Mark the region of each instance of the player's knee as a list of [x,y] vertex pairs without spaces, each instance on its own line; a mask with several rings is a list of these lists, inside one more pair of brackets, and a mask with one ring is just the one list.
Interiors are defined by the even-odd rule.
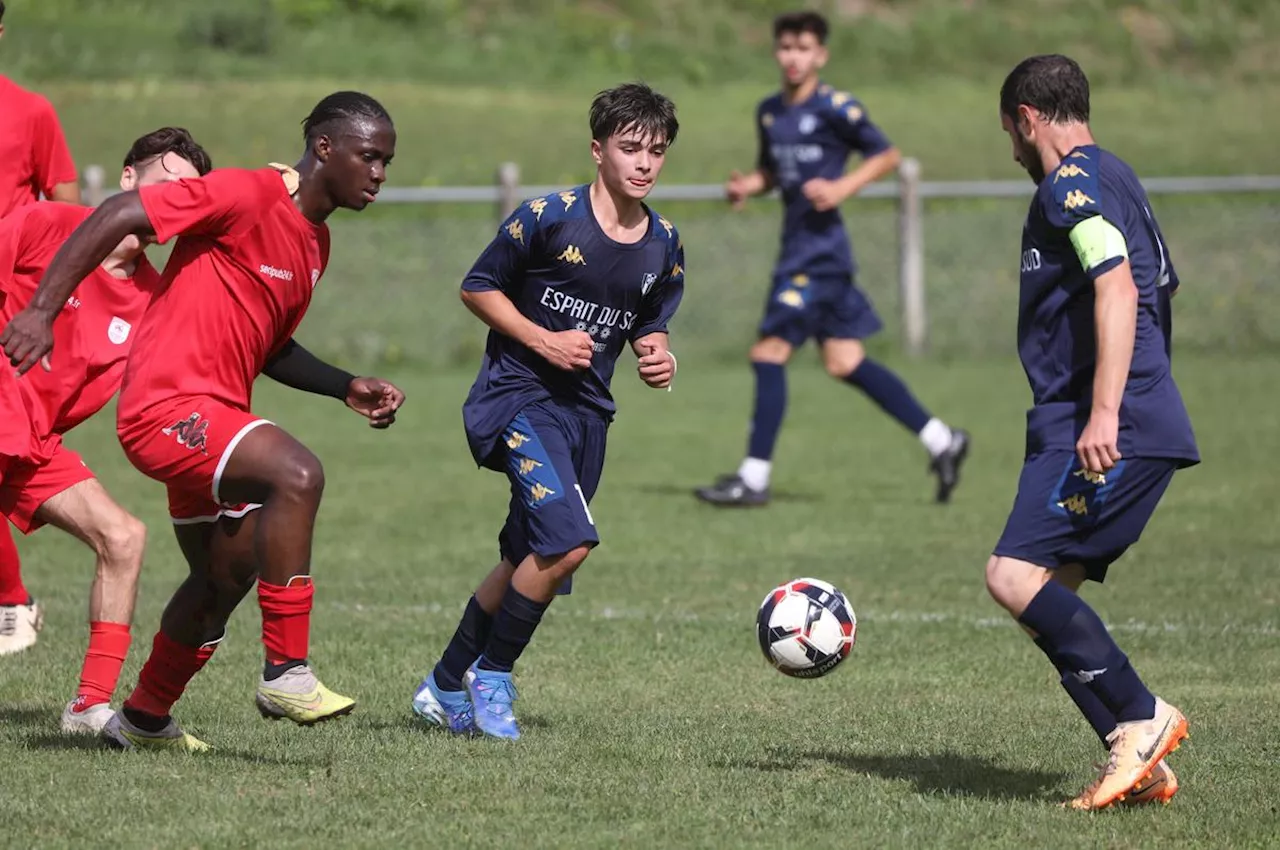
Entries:
[[993,600],[1015,616],[1020,616],[1030,602],[1052,575],[1051,571],[1009,558],[1003,558],[993,555],[987,563],[985,574],[986,587]]
[[823,359],[826,372],[832,377],[838,380],[843,380],[857,370],[865,358],[865,351],[860,344],[852,344],[833,350],[824,351]]
[[121,510],[118,516],[114,518],[102,528],[95,547],[106,569],[115,574],[136,575],[140,570],[146,543],[147,530],[144,522]]
[[325,478],[322,464],[314,454],[304,450],[295,453],[284,459],[274,482],[277,489],[300,500],[318,500],[325,486]]
[[752,363],[766,363],[780,365],[784,365],[788,362],[792,347],[784,340],[774,337],[768,337],[760,340],[753,344],[750,350],[750,359]]

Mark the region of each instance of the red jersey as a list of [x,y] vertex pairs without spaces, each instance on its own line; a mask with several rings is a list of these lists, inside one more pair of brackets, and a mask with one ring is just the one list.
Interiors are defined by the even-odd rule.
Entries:
[[53,107],[44,97],[26,90],[0,75],[0,217],[6,216],[14,209],[37,200],[42,192],[47,198],[57,184],[77,182],[78,174]]
[[269,358],[290,338],[308,309],[314,287],[328,264],[329,230],[306,219],[295,205],[285,180],[296,183],[297,173],[272,167],[258,170],[220,169],[202,177],[158,184],[139,189],[140,200],[160,242],[179,237],[164,271],[162,289],[141,323],[125,375],[117,414],[120,424],[135,421],[158,403],[180,397],[205,396],[241,410],[249,410],[253,382]]
[[[160,275],[144,256],[140,256],[132,278],[117,278],[98,266],[78,287],[54,321],[54,350],[51,356],[52,372],[38,366],[16,381],[31,425],[33,456],[41,456],[41,447],[50,435],[65,433],[104,407],[119,389],[136,328],[160,284]],[[0,324],[6,324],[30,301],[51,260],[66,239],[94,210],[83,206],[50,202],[23,206],[0,222]]]

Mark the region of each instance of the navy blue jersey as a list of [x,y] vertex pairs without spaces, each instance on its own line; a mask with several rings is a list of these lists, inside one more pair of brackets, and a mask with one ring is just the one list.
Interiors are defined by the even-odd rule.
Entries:
[[1095,334],[1095,279],[1128,259],[1139,295],[1134,352],[1120,410],[1119,450],[1124,457],[1171,458],[1193,463],[1199,460],[1191,423],[1170,369],[1171,334],[1169,298],[1178,281],[1164,239],[1139,180],[1127,164],[1094,144],[1076,148],[1039,185],[1023,229],[1017,342],[1021,360],[1033,393],[1034,406],[1028,413],[1027,455],[1046,449],[1072,450],[1090,415],[1097,350]]
[[868,158],[892,148],[889,140],[869,119],[861,103],[849,95],[822,84],[814,95],[802,103],[788,105],[779,93],[761,102],[756,113],[759,138],[758,168],[771,174],[780,190],[784,207],[782,244],[774,275],[852,276],[856,270],[851,245],[838,209],[819,213],[805,197],[801,186],[811,178],[839,179],[845,172],[849,156],[854,151]]
[[481,367],[464,406],[464,420],[476,462],[485,463],[505,427],[530,403],[549,400],[569,410],[611,418],[616,409],[610,387],[616,361],[628,342],[655,332],[665,332],[683,294],[684,260],[681,237],[669,221],[649,209],[649,232],[635,244],[622,244],[605,235],[592,212],[588,185],[526,201],[509,217],[463,281],[464,291],[502,291],[531,322],[552,331],[583,330],[595,340],[591,369],[580,373],[560,370],[517,341],[493,330],[489,334]]

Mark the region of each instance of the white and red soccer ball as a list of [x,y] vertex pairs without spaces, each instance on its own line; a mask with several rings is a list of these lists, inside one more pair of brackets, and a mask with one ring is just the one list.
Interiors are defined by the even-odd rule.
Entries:
[[763,600],[757,615],[757,631],[761,649],[767,660],[777,669],[787,675],[800,678],[815,678],[823,676],[835,669],[850,653],[855,643],[857,625],[855,612],[845,595],[828,582],[811,578],[798,578],[775,588]]

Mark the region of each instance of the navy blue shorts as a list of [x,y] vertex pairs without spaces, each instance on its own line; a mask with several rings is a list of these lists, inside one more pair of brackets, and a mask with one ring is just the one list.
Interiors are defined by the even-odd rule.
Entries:
[[582,545],[595,546],[600,541],[588,506],[600,482],[605,455],[608,422],[602,418],[566,410],[548,402],[538,402],[525,407],[504,430],[500,447],[505,455],[505,471],[512,489],[508,516],[499,538],[500,556],[515,566],[531,554],[549,557],[562,554]]
[[1028,458],[1023,467],[1012,511],[994,552],[996,556],[1013,558],[1050,569],[1077,563],[1085,567],[1089,580],[1103,582],[1109,566],[1139,539],[1179,465],[1175,460],[1151,458],[1123,459],[1101,480],[1082,468],[1074,451],[1046,451]]
[[811,278],[805,275],[775,277],[759,329],[760,337],[780,337],[797,349],[812,337],[821,343],[829,339],[866,339],[881,330],[882,322],[865,293],[847,276]]

